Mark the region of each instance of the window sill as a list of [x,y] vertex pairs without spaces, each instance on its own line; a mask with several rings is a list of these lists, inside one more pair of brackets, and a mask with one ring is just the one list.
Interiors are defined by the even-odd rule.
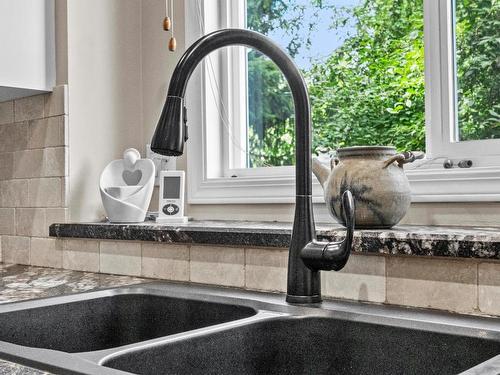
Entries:
[[[412,190],[412,202],[483,202],[500,201],[500,167],[477,167],[468,169],[413,169],[406,171]],[[188,203],[193,204],[230,204],[295,203],[295,185],[293,176],[265,176],[257,177],[218,178],[205,179],[197,184],[196,179],[192,179],[188,192]],[[324,203],[322,186],[314,178],[313,189],[313,203]]]
[[[186,224],[167,225],[150,222],[134,224],[85,223],[53,224],[50,228],[50,237],[140,241],[149,241],[176,244],[191,244],[220,245],[238,247],[264,247],[285,248],[289,246],[291,231],[291,223],[230,221],[193,221]],[[463,258],[500,259],[500,228],[477,228],[426,226],[398,226],[391,229],[375,230],[356,230],[353,252],[398,255],[433,256]],[[343,227],[333,224],[317,224],[317,237],[322,240],[335,241],[342,240],[345,232]]]

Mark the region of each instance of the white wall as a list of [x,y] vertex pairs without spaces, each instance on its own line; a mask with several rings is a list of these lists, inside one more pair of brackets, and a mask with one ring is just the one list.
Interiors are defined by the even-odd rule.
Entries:
[[70,0],[67,4],[68,72],[69,100],[69,168],[70,178],[69,195],[70,217],[71,221],[91,221],[104,217],[98,186],[99,176],[105,165],[112,160],[120,157],[126,147],[135,147],[142,151],[143,136],[142,128],[141,1],[137,0]]
[[142,0],[142,70],[143,104],[144,136],[144,143],[150,143],[154,131],[162,109],[166,96],[169,81],[176,64],[180,58],[184,50],[184,1],[174,1],[174,14],[175,32],[178,48],[175,52],[168,51],[168,42],[170,37],[170,33],[164,31],[162,25],[165,13],[165,0]]

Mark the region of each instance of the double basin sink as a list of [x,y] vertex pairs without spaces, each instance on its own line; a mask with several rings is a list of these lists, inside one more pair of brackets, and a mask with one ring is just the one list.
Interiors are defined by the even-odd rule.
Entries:
[[283,296],[226,289],[163,283],[150,283],[133,286],[9,304],[0,306],[0,358],[31,366],[57,374],[277,374],[486,374],[500,374],[500,323],[494,319],[347,302],[325,302],[320,306],[296,306],[285,304]]

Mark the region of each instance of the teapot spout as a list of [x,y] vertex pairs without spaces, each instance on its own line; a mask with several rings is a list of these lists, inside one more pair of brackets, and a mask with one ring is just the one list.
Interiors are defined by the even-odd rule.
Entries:
[[320,183],[323,187],[327,180],[331,172],[329,168],[322,163],[320,162],[318,158],[313,158],[312,162],[312,166],[313,172],[316,177]]

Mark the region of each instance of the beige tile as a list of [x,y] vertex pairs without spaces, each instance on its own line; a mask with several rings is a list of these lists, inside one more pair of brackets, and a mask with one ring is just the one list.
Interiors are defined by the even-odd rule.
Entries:
[[285,292],[287,288],[287,275],[288,253],[288,249],[264,248],[256,248],[254,249],[245,249],[245,284],[246,288],[260,290]]
[[244,267],[244,248],[238,248],[203,246],[192,246],[190,250],[190,280],[193,282],[229,286],[244,287],[245,283],[244,280],[245,276]]
[[476,311],[477,307],[477,263],[465,260],[449,260],[437,258],[423,258],[411,257],[387,257],[387,302],[393,304],[441,309],[458,312],[470,313]]
[[50,177],[61,177],[67,175],[67,162],[66,164],[67,151],[65,147],[56,147],[58,148],[35,149],[31,150],[19,151],[14,153],[14,169],[13,174],[15,178],[27,178]]
[[479,308],[481,312],[493,315],[500,315],[500,262],[493,262],[491,263],[480,263],[478,267],[479,277],[478,284],[479,292]]
[[69,239],[67,240],[63,240],[63,268],[67,269],[91,272],[99,272],[99,241],[93,240],[87,240]]
[[0,205],[3,207],[24,207],[28,206],[28,180],[7,180],[5,181],[0,181]]
[[100,241],[100,272],[106,273],[127,275],[134,276],[140,276],[141,272],[141,244],[136,242],[116,241]]
[[44,237],[48,236],[48,226],[46,225],[45,214],[45,209],[41,208],[17,208],[16,211],[16,234],[18,235],[40,237]]
[[8,101],[4,102],[0,102],[0,125],[12,123],[14,122],[14,102],[12,101]]
[[146,277],[170,280],[187,281],[189,280],[189,250],[188,246],[182,245],[178,245],[147,243],[142,243],[142,276]]
[[45,209],[46,219],[46,223],[47,227],[51,227],[49,226],[56,223],[64,223],[68,220],[69,210],[65,208],[47,208]]
[[62,268],[62,240],[50,238],[37,238],[33,237],[31,240],[31,252],[30,259],[31,265],[45,267]]
[[1,153],[0,156],[0,180],[7,180],[12,178],[13,176],[13,153]]
[[34,120],[29,121],[28,126],[28,148],[40,148],[61,146],[65,146],[64,121],[64,116],[56,116],[58,117],[53,117]]
[[0,208],[0,235],[15,235],[15,209],[13,208]]
[[45,95],[45,117],[57,116],[60,115],[67,114],[67,87],[64,85],[54,86],[52,93]]
[[64,176],[68,175],[67,170],[67,160],[66,162],[67,154],[67,148],[63,147],[58,147],[56,148],[48,148],[44,150],[44,165],[43,176],[49,177],[54,176]]
[[0,153],[18,151],[27,149],[28,145],[28,122],[18,122],[20,123],[9,124],[0,126]]
[[16,178],[26,178],[43,177],[44,155],[44,151],[40,149],[38,150],[31,150],[19,151],[14,153],[14,167],[13,176]]
[[37,96],[32,96],[15,100],[14,103],[14,114],[16,122],[30,120],[44,117],[45,98],[44,95],[35,95]]
[[351,254],[346,266],[340,271],[321,271],[322,281],[322,294],[326,297],[330,297],[373,302],[384,302],[386,298],[385,259],[383,256],[375,256]]
[[30,237],[8,236],[1,236],[2,246],[2,256],[3,262],[7,263],[18,264],[23,264],[28,265],[30,262]]
[[28,203],[30,207],[62,207],[62,178],[43,178],[41,179],[30,179],[29,182]]

